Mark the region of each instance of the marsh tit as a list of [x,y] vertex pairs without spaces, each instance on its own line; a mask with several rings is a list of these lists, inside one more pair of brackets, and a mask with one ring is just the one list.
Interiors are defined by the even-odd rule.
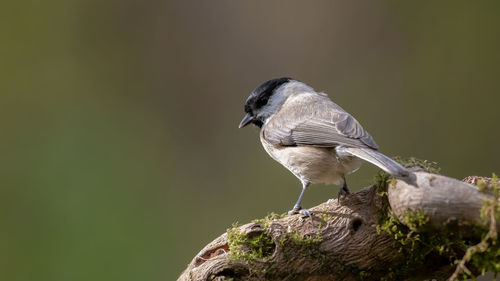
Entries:
[[246,114],[239,125],[240,129],[251,123],[260,128],[260,139],[265,150],[273,159],[280,163],[293,173],[302,182],[302,190],[296,203],[289,214],[299,213],[311,216],[310,211],[301,208],[300,203],[306,188],[311,184],[321,183],[332,184],[343,184],[338,195],[349,194],[349,189],[345,179],[346,175],[356,171],[361,165],[361,159],[370,162],[395,177],[400,178],[408,177],[409,171],[393,160],[378,151],[378,146],[368,132],[361,126],[357,120],[330,99],[325,93],[317,92],[311,87],[304,83],[290,78],[279,78],[264,82],[253,91],[246,101],[244,108]]

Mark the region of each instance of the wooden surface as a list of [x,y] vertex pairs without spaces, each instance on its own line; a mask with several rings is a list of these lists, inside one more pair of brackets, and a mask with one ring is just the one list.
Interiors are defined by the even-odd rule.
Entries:
[[[375,186],[370,186],[350,195],[341,201],[331,200],[310,209],[313,218],[301,215],[288,216],[271,220],[267,222],[254,222],[239,227],[238,231],[252,237],[265,232],[270,236],[274,248],[271,254],[261,259],[250,261],[234,261],[228,245],[228,236],[225,232],[199,252],[179,278],[179,281],[192,280],[263,280],[378,280],[387,274],[388,268],[399,263],[406,258],[400,251],[393,237],[385,232],[377,233],[377,225],[381,208],[383,208],[383,199],[377,191]],[[473,235],[470,228],[480,222],[479,214],[482,204],[483,196],[474,185],[444,176],[422,172],[415,172],[413,180],[409,182],[394,179],[388,189],[388,198],[392,212],[401,219],[407,211],[424,210],[430,222],[423,231],[431,231],[440,230],[459,231],[467,235]],[[423,280],[428,278],[445,279],[454,269],[449,263],[437,259],[428,261],[415,271],[407,280]],[[302,240],[311,242],[304,247]],[[370,272],[369,277],[365,276],[362,272]],[[316,241],[313,237],[322,237]]]

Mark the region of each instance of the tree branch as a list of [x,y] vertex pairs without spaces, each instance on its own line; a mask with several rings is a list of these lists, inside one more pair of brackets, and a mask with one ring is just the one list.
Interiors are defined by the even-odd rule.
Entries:
[[[455,271],[449,259],[460,257],[466,252],[462,244],[448,238],[449,233],[458,233],[455,239],[481,240],[474,228],[482,223],[480,213],[484,200],[493,200],[491,196],[482,195],[476,186],[447,177],[425,172],[415,172],[415,177],[411,183],[399,180],[390,180],[389,189],[386,185],[387,178],[381,178],[379,183],[367,187],[340,200],[331,200],[310,209],[313,219],[301,215],[285,216],[271,215],[264,219],[230,229],[200,251],[181,275],[178,280],[289,280],[379,280],[383,278],[390,280],[422,280],[427,278],[446,279]],[[437,244],[423,246],[433,239],[444,245],[442,251],[434,249]]]

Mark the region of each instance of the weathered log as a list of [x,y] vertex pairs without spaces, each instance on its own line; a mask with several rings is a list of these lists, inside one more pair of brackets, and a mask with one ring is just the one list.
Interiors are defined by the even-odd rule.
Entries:
[[480,210],[483,204],[483,200],[492,200],[492,197],[479,192],[477,186],[461,181],[441,175],[422,172],[415,172],[416,183],[410,184],[404,181],[395,181],[395,183],[389,185],[388,196],[392,212],[403,222],[403,215],[413,211],[419,210],[425,213],[429,221],[426,227],[436,230],[442,230],[447,227],[454,231],[461,231],[463,235],[471,235],[467,232],[472,228],[464,226],[480,225],[482,221],[480,217]]
[[[407,219],[408,214],[418,211],[424,213],[427,222],[423,228],[414,231],[438,233],[445,235],[447,231],[458,231],[468,237],[479,240],[472,228],[482,223],[479,215],[484,197],[476,186],[444,176],[416,171],[414,180],[410,183],[398,180],[392,180],[386,196],[375,184],[350,195],[341,200],[331,200],[310,209],[313,219],[303,215],[281,216],[276,215],[238,227],[229,230],[209,244],[197,254],[178,280],[297,280],[379,280],[383,278],[398,280],[421,280],[433,278],[439,280],[444,280],[453,273],[454,267],[446,257],[434,253],[426,254],[424,259],[409,268],[405,262],[408,257],[400,244],[390,232],[380,231],[380,222],[392,211],[402,223],[411,228],[419,227]],[[463,254],[464,249],[456,248],[454,254]]]

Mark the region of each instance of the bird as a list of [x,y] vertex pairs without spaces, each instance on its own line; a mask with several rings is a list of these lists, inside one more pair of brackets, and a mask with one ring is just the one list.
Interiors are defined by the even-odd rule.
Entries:
[[239,125],[239,129],[251,124],[260,128],[260,140],[266,152],[275,160],[281,164],[297,177],[302,185],[302,190],[294,206],[288,213],[290,215],[298,213],[312,217],[310,211],[300,206],[305,191],[309,185],[321,183],[342,185],[338,194],[338,198],[351,194],[345,176],[359,169],[363,160],[375,165],[396,178],[404,178],[409,176],[410,172],[392,159],[378,151],[378,146],[372,137],[360,124],[355,118],[330,99],[325,93],[316,91],[307,84],[289,77],[283,77],[266,81],[253,90],[248,97],[244,106],[245,115]]

